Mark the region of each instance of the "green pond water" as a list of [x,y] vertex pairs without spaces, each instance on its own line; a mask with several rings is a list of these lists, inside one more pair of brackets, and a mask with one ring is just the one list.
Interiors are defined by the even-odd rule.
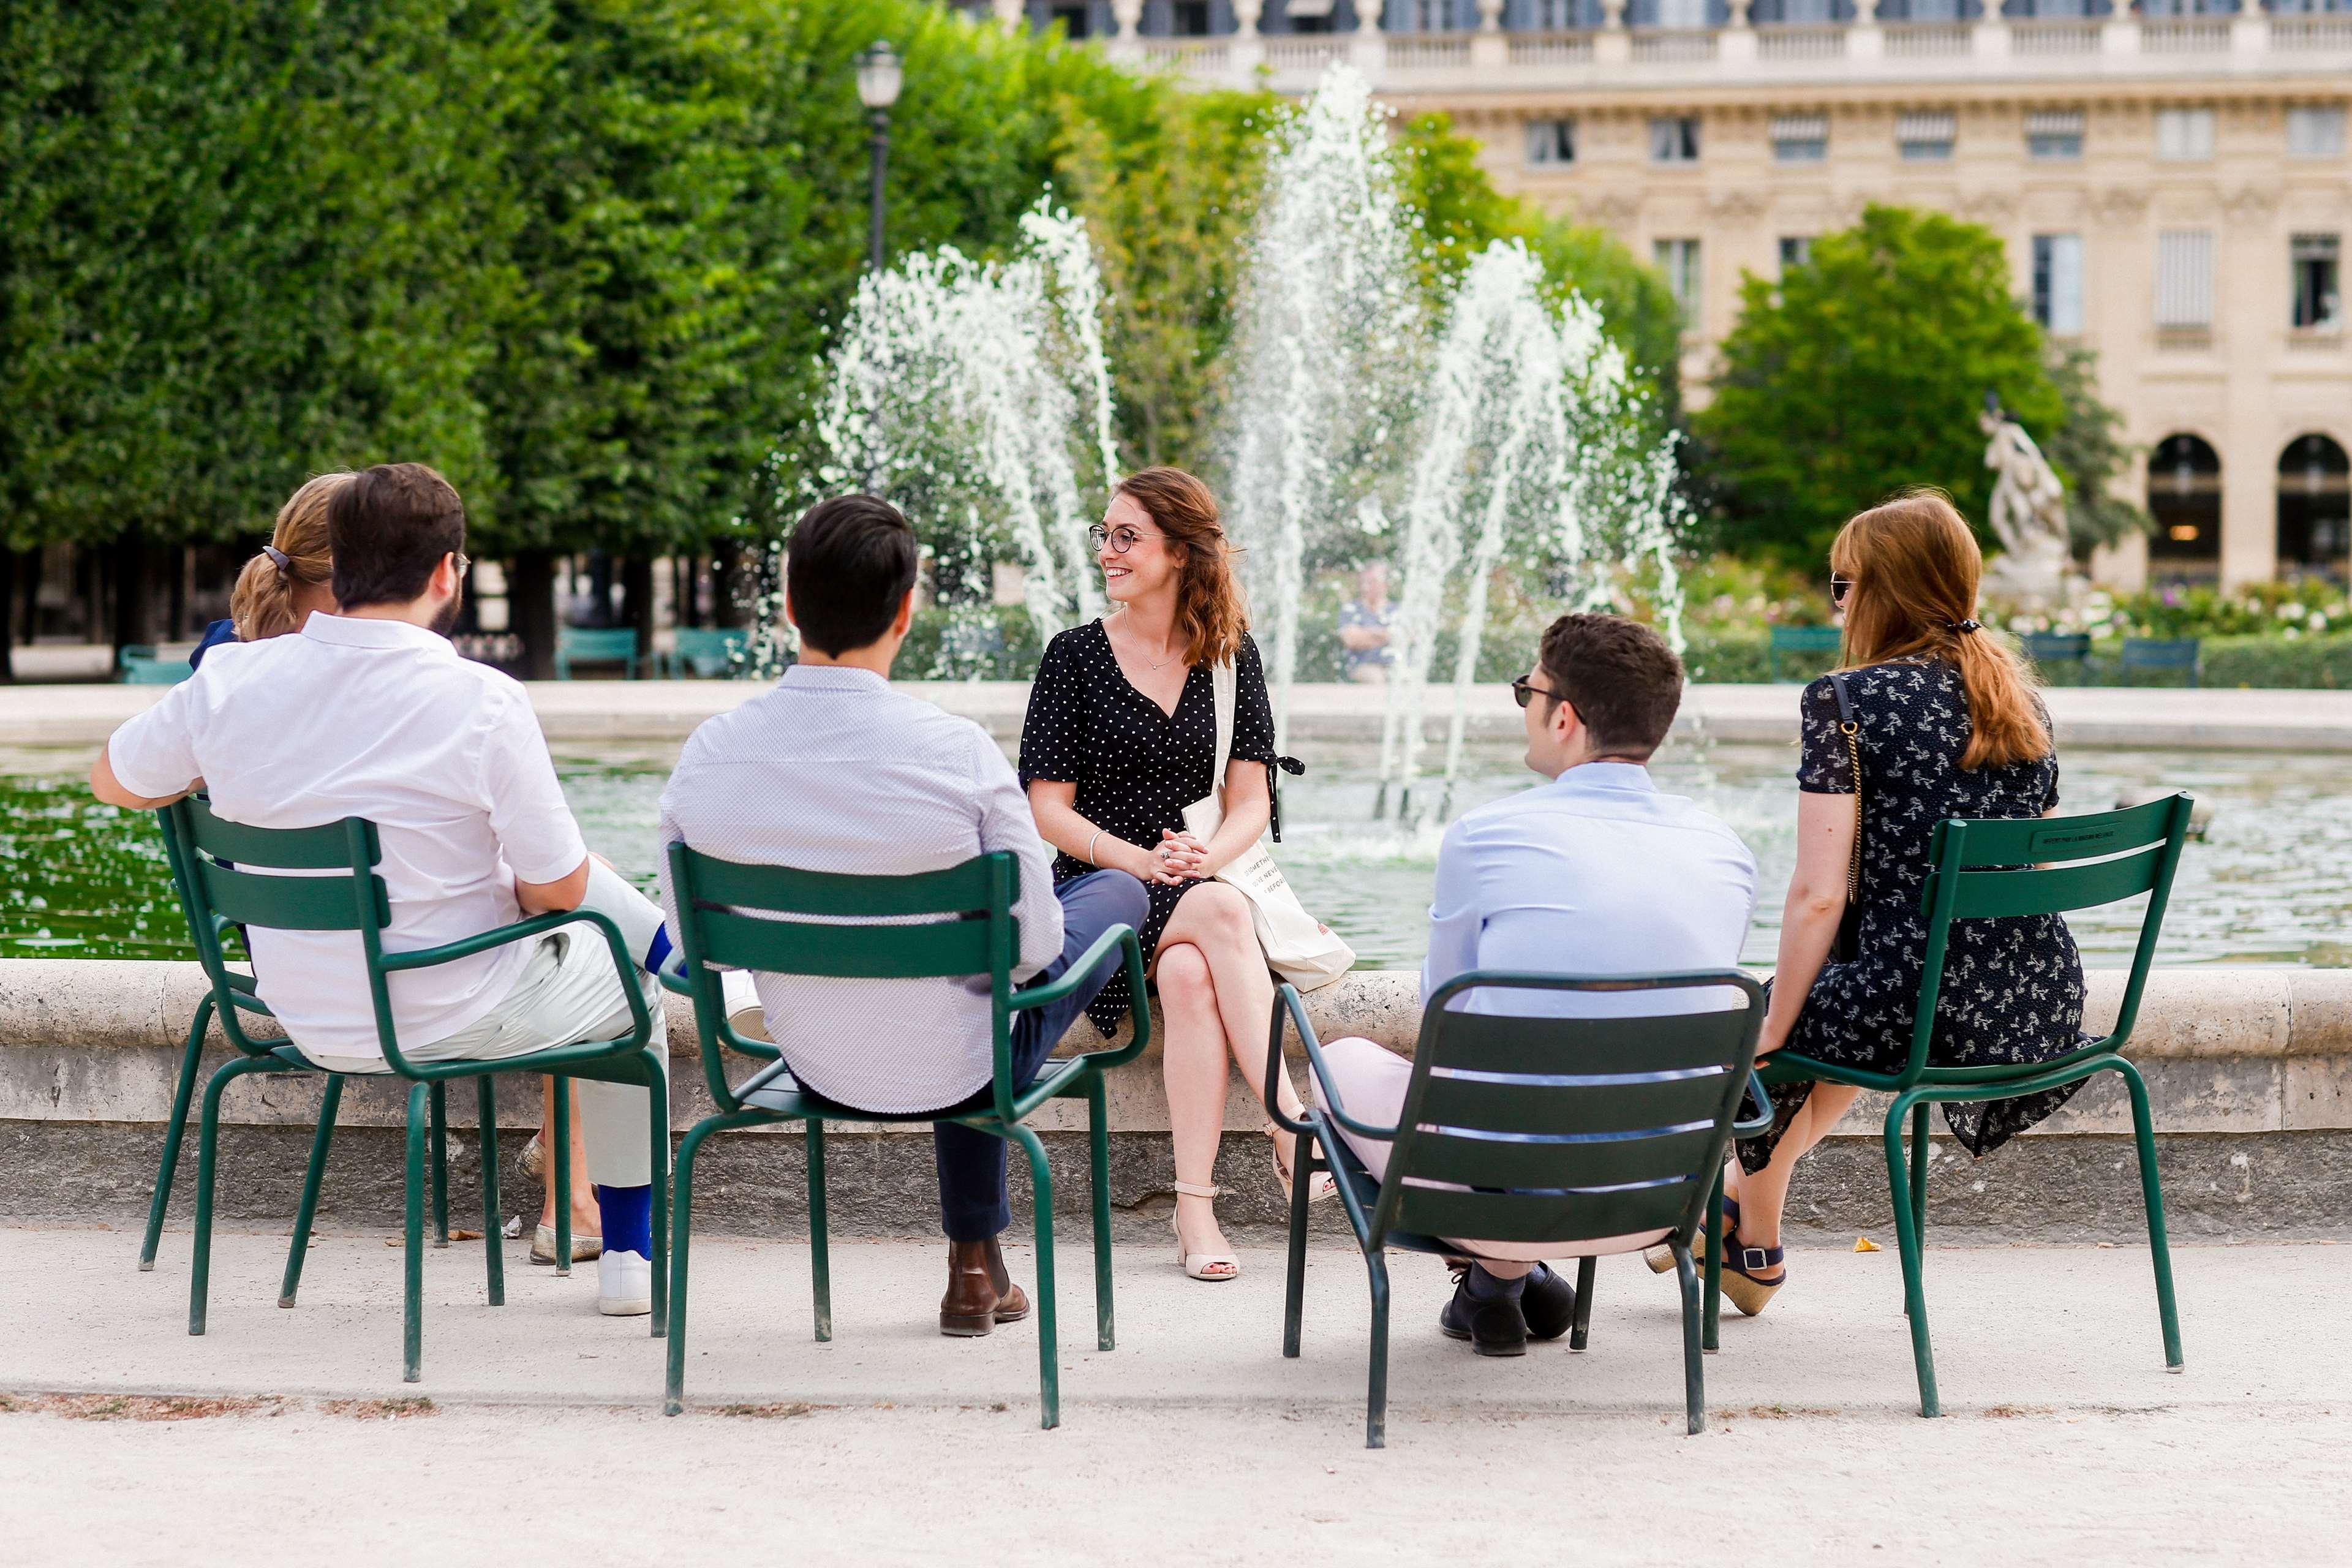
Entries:
[[[2278,962],[2336,965],[2352,959],[2352,835],[2340,762],[2275,754],[2084,752],[2065,758],[2063,810],[2105,810],[2125,791],[2185,787],[2214,808],[2208,838],[2189,845],[2166,922],[2164,962]],[[21,751],[0,755],[0,956],[192,957],[152,816],[96,805],[80,778],[89,754]],[[1408,836],[1376,819],[1377,755],[1369,746],[1309,746],[1307,774],[1283,785],[1286,841],[1275,850],[1307,907],[1349,939],[1366,965],[1412,964],[1420,959],[1438,837],[1433,829]],[[1793,857],[1793,753],[1786,747],[1727,745],[1670,752],[1656,768],[1664,787],[1694,796],[1735,826],[1759,858],[1759,899],[1746,958],[1769,963]],[[559,773],[590,845],[641,886],[652,887],[656,801],[676,748],[643,747],[595,754],[559,748]],[[1474,747],[1454,800],[1457,811],[1537,783],[1508,746]],[[2137,902],[2074,917],[2076,936],[2093,965],[2126,963],[2139,915]]]

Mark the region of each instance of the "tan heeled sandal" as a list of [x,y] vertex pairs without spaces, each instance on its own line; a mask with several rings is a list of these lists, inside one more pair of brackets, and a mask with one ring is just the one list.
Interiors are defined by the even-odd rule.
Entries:
[[[1271,1121],[1264,1127],[1269,1140],[1271,1161],[1276,1179],[1287,1201],[1293,1194],[1294,1186],[1292,1170],[1282,1159],[1278,1143],[1274,1141],[1278,1129]],[[1316,1173],[1312,1180],[1307,1200],[1311,1203],[1321,1201],[1336,1196],[1336,1180],[1328,1171]]]
[[[1171,1226],[1175,1237],[1178,1260],[1184,1272],[1193,1279],[1220,1283],[1238,1277],[1240,1260],[1230,1253],[1191,1253],[1187,1251],[1175,1216],[1171,1214]],[[1180,1194],[1213,1200],[1226,1192],[1220,1186],[1197,1184],[1177,1180],[1173,1188]],[[1211,1272],[1221,1268],[1223,1272]]]

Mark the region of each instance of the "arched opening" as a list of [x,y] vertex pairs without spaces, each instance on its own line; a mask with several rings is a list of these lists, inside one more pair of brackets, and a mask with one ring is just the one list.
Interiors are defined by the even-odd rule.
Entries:
[[2282,573],[2315,574],[2343,580],[2352,551],[2352,462],[2344,447],[2326,435],[2310,432],[2288,443],[2279,458],[2277,496],[2277,552]]
[[2165,437],[2149,458],[2147,506],[2155,525],[2148,541],[2152,569],[2177,577],[2204,577],[2219,574],[2221,521],[2221,461],[2212,446],[2198,437],[2183,433]]

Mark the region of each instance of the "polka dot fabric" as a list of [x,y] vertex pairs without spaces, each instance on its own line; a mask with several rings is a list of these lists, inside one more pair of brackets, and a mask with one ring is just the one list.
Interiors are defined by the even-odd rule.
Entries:
[[[1111,837],[1148,847],[1160,842],[1162,829],[1182,829],[1182,808],[1210,793],[1215,763],[1215,710],[1212,670],[1205,664],[1192,667],[1172,715],[1135,689],[1119,668],[1103,625],[1097,620],[1059,634],[1048,644],[1033,687],[1021,742],[1020,775],[1024,786],[1035,780],[1076,784],[1076,810]],[[1245,635],[1234,660],[1237,681],[1232,758],[1274,764],[1275,733],[1270,702],[1255,643]],[[1144,952],[1151,956],[1178,902],[1193,885],[1149,885],[1150,917],[1140,935]],[[1112,1033],[1131,1002],[1124,975],[1112,980],[1087,1010],[1104,1035]],[[1096,868],[1065,853],[1053,865],[1057,886]]]

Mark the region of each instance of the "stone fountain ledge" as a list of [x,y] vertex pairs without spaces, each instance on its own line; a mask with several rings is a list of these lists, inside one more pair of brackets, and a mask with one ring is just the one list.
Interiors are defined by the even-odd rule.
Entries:
[[[2080,746],[2352,752],[2352,691],[2058,688],[2045,692],[2063,743]],[[597,742],[680,742],[699,722],[766,689],[762,681],[580,681],[532,683],[529,689],[548,739],[564,749]],[[0,687],[0,746],[94,746],[124,720],[160,698],[166,689],[114,685]],[[1798,685],[1699,684],[1686,694],[1680,725],[1685,734],[1698,727],[1720,741],[1779,743],[1796,740]],[[1289,706],[1291,734],[1304,742],[1377,739],[1388,695],[1381,689],[1343,684],[1307,684],[1293,688]],[[905,682],[948,710],[973,718],[1003,741],[1018,736],[1028,689],[1022,682]],[[1475,687],[1466,710],[1473,737],[1507,739],[1520,733],[1520,717],[1503,684]],[[1424,717],[1433,737],[1451,721],[1454,699],[1449,687],[1425,692]]]
[[[2150,1079],[2176,1227],[2184,1235],[2331,1232],[2352,1226],[2352,972],[2280,967],[2164,969],[2152,975],[2133,1053]],[[146,961],[0,960],[0,1205],[15,1217],[132,1223],[143,1213],[184,1030],[204,986],[196,964]],[[2039,1237],[2137,1236],[2126,1105],[2111,1075],[2009,1149],[1973,1163],[1938,1133],[1935,1201],[1938,1225]],[[310,1076],[243,1079],[226,1095],[225,1213],[277,1223],[289,1215],[320,1080]],[[832,1169],[837,1223],[852,1230],[921,1233],[931,1227],[930,1162],[901,1128],[837,1131]],[[787,1231],[801,1222],[799,1139],[756,1131],[718,1141],[703,1216],[722,1230]],[[391,1082],[353,1080],[345,1097],[329,1209],[365,1223],[389,1224],[397,1213],[399,1097]],[[1800,1194],[1801,1217],[1819,1232],[1884,1228],[1887,1208],[1872,1108],[1865,1106],[1817,1157]],[[1170,1178],[1156,1048],[1110,1081],[1116,1195],[1125,1209],[1164,1203]],[[1360,971],[1308,998],[1320,1037],[1359,1034],[1408,1050],[1418,1023],[1417,977],[1410,971]],[[1235,1082],[1219,1179],[1238,1190],[1229,1207],[1237,1222],[1274,1223],[1279,1212],[1255,1131],[1264,1119]],[[674,1012],[669,1036],[678,1129],[709,1111],[689,1024]],[[1079,1117],[1057,1104],[1043,1121],[1066,1177],[1056,1187],[1075,1213],[1087,1202]],[[501,1126],[519,1132],[536,1122],[537,1096],[510,1079],[501,1082]],[[474,1121],[469,1092],[450,1096],[461,1151],[455,1179],[470,1194]],[[2124,976],[2093,971],[2093,1023],[2111,1022]],[[173,1211],[184,1223],[191,1149]],[[509,1164],[522,1139],[503,1142]]]

